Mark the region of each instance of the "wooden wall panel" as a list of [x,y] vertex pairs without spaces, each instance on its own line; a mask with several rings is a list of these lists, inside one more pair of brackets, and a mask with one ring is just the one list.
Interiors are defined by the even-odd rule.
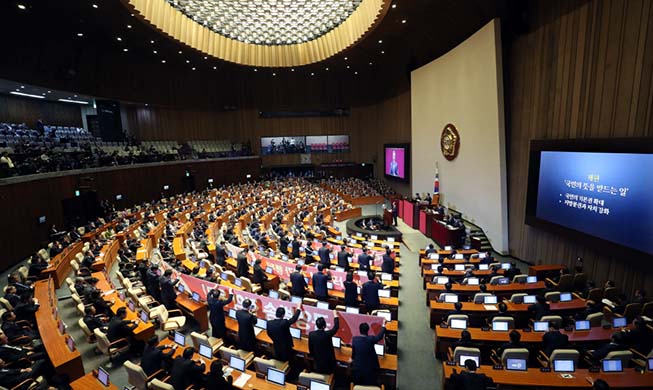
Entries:
[[600,282],[611,278],[627,291],[653,285],[653,274],[648,264],[633,264],[618,256],[607,256],[570,240],[525,225],[524,220],[530,139],[547,139],[626,137],[653,137],[653,124],[651,120],[653,97],[651,78],[653,74],[653,6],[649,0],[597,0],[593,1],[539,0],[531,3],[529,31],[510,40],[504,39],[504,46],[510,54],[505,58],[508,156],[508,171],[510,246],[511,254],[528,261],[539,263],[566,263],[572,266],[577,256],[583,256],[587,270]]
[[0,95],[0,122],[15,123],[25,123],[32,128],[35,128],[36,123],[40,118],[45,125],[57,125],[77,127],[82,127],[82,120],[80,106],[73,104],[38,100],[34,98],[18,97],[10,95]]

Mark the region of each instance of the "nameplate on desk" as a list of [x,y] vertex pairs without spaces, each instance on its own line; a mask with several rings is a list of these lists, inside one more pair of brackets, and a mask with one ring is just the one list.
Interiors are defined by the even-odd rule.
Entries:
[[493,370],[503,370],[503,366],[501,365],[494,365],[493,368]]
[[451,361],[447,361],[446,364],[446,365],[451,366],[456,366],[456,362]]
[[443,323],[439,326],[443,329],[447,329],[448,327],[448,325],[444,323]]
[[591,373],[596,373],[600,372],[600,368],[598,367],[591,367],[587,370]]
[[542,372],[550,372],[551,370],[550,368],[546,367],[541,367],[540,370]]
[[531,328],[524,328],[523,327],[522,332],[526,333],[531,332]]
[[487,326],[484,326],[480,328],[482,329],[480,330],[484,331],[488,331],[491,329]]

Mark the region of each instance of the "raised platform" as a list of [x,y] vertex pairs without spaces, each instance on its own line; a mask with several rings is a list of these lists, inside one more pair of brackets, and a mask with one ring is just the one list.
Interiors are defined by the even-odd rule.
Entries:
[[[354,235],[358,233],[368,236],[372,235],[376,235],[379,240],[385,240],[390,237],[394,238],[398,242],[402,240],[402,233],[393,226],[383,226],[383,220],[382,216],[376,215],[368,215],[366,216],[361,216],[349,219],[346,224],[346,230],[349,235]],[[363,221],[367,221],[371,219],[382,228],[376,230],[364,228],[361,225]]]

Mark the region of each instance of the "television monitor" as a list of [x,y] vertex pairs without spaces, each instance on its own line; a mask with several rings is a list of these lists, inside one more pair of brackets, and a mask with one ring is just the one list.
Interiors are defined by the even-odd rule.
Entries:
[[409,176],[410,148],[410,144],[384,144],[384,173],[386,178],[399,181],[408,182],[410,181]]
[[233,309],[229,309],[228,316],[233,319],[236,319],[236,310],[232,308]]
[[382,289],[378,290],[378,296],[381,298],[390,298],[391,294],[391,291],[388,289]]
[[568,292],[564,292],[560,294],[560,302],[568,302],[572,300],[572,294]]
[[465,265],[463,264],[455,264],[454,266],[454,270],[459,271],[464,271],[465,269]]
[[359,308],[355,307],[346,307],[345,311],[348,313],[360,314],[358,313],[360,312]]
[[489,270],[489,264],[479,264],[479,270]]
[[212,359],[213,357],[213,355],[212,348],[208,345],[200,343],[199,346],[199,354],[203,357],[207,359]]
[[579,321],[575,321],[575,330],[578,331],[583,331],[590,330],[591,326],[590,325],[590,321],[586,320],[577,320]]
[[388,273],[382,273],[381,276],[381,280],[384,281],[391,281],[393,278],[392,274]]
[[341,346],[341,338],[339,337],[333,336],[332,339],[332,346],[335,348],[340,348]]
[[255,325],[257,328],[264,329],[264,330],[267,329],[267,320],[259,318],[258,318],[256,323]]
[[345,270],[345,268],[337,266],[335,268],[336,273],[337,272],[344,272]]
[[130,311],[134,312],[135,310],[135,303],[131,300],[129,300],[128,303],[128,307]]
[[526,212],[526,223],[534,227],[547,230],[608,254],[613,254],[634,261],[650,258],[653,253],[653,224],[651,218],[642,218],[643,215],[650,215],[653,184],[653,140],[649,138],[610,139],[547,140],[531,141]]
[[180,282],[177,286],[177,288],[179,292],[180,293],[184,293],[185,289],[185,286],[182,284]]
[[238,287],[242,287],[242,280],[240,278],[236,278],[238,279],[235,279],[235,285]]
[[374,348],[377,356],[384,356],[385,352],[385,349],[383,344],[374,344]]
[[439,266],[439,264],[431,264],[431,270],[437,270],[437,269]]
[[164,185],[163,188],[163,190],[169,190],[170,186],[168,185]]
[[199,293],[195,292],[193,292],[192,295],[192,300],[198,303],[201,301]]
[[68,348],[71,352],[75,350],[75,343],[73,338],[69,336],[66,340],[66,341]]
[[123,196],[120,194],[119,194],[115,196],[115,200],[120,201],[118,200],[122,200]]
[[293,338],[297,339],[301,339],[301,330],[298,328],[292,328],[291,326],[290,331],[290,333]]
[[455,254],[454,257],[454,259],[459,260],[465,259],[464,258],[464,254]]
[[438,276],[436,279],[436,284],[445,284],[449,282],[449,278],[445,276]]
[[286,154],[298,154],[307,152],[306,143],[306,136],[284,136],[280,137],[261,137],[261,155]]
[[283,371],[272,368],[269,367],[267,370],[267,374],[266,379],[270,382],[276,385],[283,386],[285,386],[285,372]]
[[245,371],[245,360],[235,356],[231,356],[229,366],[234,369],[238,371],[243,372]]
[[269,274],[273,274],[273,268],[271,266],[267,266],[266,269],[266,271],[265,272]]
[[461,354],[460,356],[459,354],[459,364],[460,366],[464,366],[466,361],[471,359],[471,360],[475,361],[477,367],[481,366],[480,365],[480,361],[479,356],[477,356]]
[[553,361],[553,371],[556,372],[574,372],[575,370],[575,365],[574,360],[566,359],[559,359]]
[[506,277],[502,277],[498,279],[498,283],[497,284],[501,285],[505,285],[510,284],[510,279]]
[[282,260],[287,261],[289,260],[289,257],[286,255],[282,255]]
[[328,290],[332,290],[334,288],[334,284],[331,282],[327,282],[327,288]]
[[142,312],[141,310],[140,317],[141,321],[145,323],[149,321],[149,317],[148,312],[147,313],[144,309]]
[[617,317],[613,318],[613,326],[614,328],[625,327],[627,326],[627,318],[623,317]]
[[622,362],[620,359],[603,359],[602,362],[602,371],[605,372],[621,372],[623,371]]
[[102,367],[98,367],[98,371],[97,378],[100,383],[104,386],[107,387],[110,385],[109,376],[108,372],[103,368]]
[[453,247],[451,246],[445,246],[444,250],[445,249],[447,251],[452,251],[453,249]]
[[501,269],[508,270],[511,268],[511,264],[509,263],[501,263]]
[[648,370],[651,371],[653,371],[653,358],[648,358],[647,361]]
[[223,272],[220,274],[220,278],[223,280],[228,280],[228,275],[224,272]]
[[432,260],[438,260],[439,258],[439,254],[435,253],[430,253],[428,256],[429,259]]
[[530,284],[535,283],[537,283],[538,279],[537,281],[537,276],[527,276],[527,278],[526,282]]
[[523,359],[510,358],[506,359],[506,367],[505,365],[506,370],[522,371],[526,371],[528,370],[527,361],[524,359]]
[[547,321],[535,321],[533,327],[534,331],[537,332],[547,332],[549,328],[549,322]]
[[480,282],[479,278],[475,277],[470,277],[468,278],[467,279],[467,284],[470,285],[479,285],[480,283]]
[[508,331],[509,327],[509,323],[506,321],[493,321],[492,324],[492,330],[495,331]]
[[532,304],[536,303],[536,296],[534,295],[527,295],[523,297],[523,303],[526,304]]
[[444,297],[444,302],[449,303],[454,303],[458,302],[458,296],[455,294],[445,294]]
[[39,216],[38,219],[38,223],[40,224],[44,224],[46,221],[46,216]]
[[180,346],[183,347],[185,346],[185,335],[177,331],[175,331],[174,334],[174,342]]
[[275,299],[279,299],[279,292],[275,290],[270,290],[269,293],[269,297]]
[[391,313],[386,311],[378,311],[376,314],[377,317],[381,317],[385,319],[387,322],[391,321]]
[[318,301],[316,307],[317,307],[321,309],[329,309],[329,305],[328,302]]
[[291,302],[297,304],[301,304],[302,302],[302,298],[297,296],[291,296]]
[[313,380],[310,381],[310,386],[309,390],[330,390],[330,385],[325,383]]
[[466,329],[467,327],[467,320],[463,319],[451,319],[449,322],[450,327],[453,329]]
[[496,304],[498,303],[498,299],[497,296],[491,295],[493,296],[484,296],[484,304]]
[[119,300],[124,302],[125,300],[125,293],[121,291],[121,292],[118,293],[118,296]]

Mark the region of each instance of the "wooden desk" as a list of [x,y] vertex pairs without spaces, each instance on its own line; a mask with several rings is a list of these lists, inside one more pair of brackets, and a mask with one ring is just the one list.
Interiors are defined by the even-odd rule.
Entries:
[[338,212],[334,213],[335,222],[336,221],[340,222],[351,218],[358,217],[362,215],[362,209],[359,207],[355,207],[357,208],[352,208]]
[[199,303],[194,301],[185,293],[177,294],[176,303],[180,308],[185,313],[194,318],[198,322],[201,332],[207,331],[209,329],[208,310],[208,304],[201,302]]
[[[486,285],[488,293],[494,294],[501,298],[509,298],[512,294],[521,292],[533,295],[537,295],[538,292],[546,288],[544,281],[539,281],[541,282],[526,284],[513,283],[506,285]],[[468,285],[452,284],[452,292],[462,297],[473,297],[473,295],[480,292],[478,285]],[[426,283],[427,294],[426,303],[428,307],[430,300],[436,300],[440,293],[446,290],[443,284]]]
[[431,217],[432,218],[427,218],[427,223],[430,224],[431,230],[431,237],[440,247],[451,246],[456,247],[461,245],[463,234],[464,236],[465,229],[461,228],[455,228],[451,229],[446,225],[443,224],[435,218]]
[[185,242],[183,236],[178,236],[173,239],[173,252],[175,256],[176,259],[182,261],[186,259]]
[[108,387],[101,384],[93,373],[94,372],[90,372],[85,375],[70,383],[72,390],[118,390],[119,388],[114,384],[110,382]]
[[57,289],[60,288],[64,281],[71,271],[70,261],[75,258],[75,255],[81,251],[84,244],[82,241],[78,241],[67,247],[59,254],[52,259],[49,267],[43,270],[41,274],[46,277],[52,277],[54,284]]
[[[55,369],[60,374],[67,374],[72,379],[76,379],[84,375],[84,369],[81,356],[78,350],[70,351],[66,343],[66,335],[59,334],[58,322],[53,316],[53,305],[49,297],[53,297],[55,307],[57,303],[54,288],[54,282],[48,287],[48,280],[39,280],[34,285],[34,296],[38,301],[40,306],[35,315],[42,342]],[[69,326],[77,326],[76,322],[75,324],[66,324]]]
[[528,273],[529,275],[538,277],[538,279],[543,279],[547,277],[556,276],[560,273],[560,271],[568,268],[562,264],[546,264],[544,265],[539,265],[529,266]]

